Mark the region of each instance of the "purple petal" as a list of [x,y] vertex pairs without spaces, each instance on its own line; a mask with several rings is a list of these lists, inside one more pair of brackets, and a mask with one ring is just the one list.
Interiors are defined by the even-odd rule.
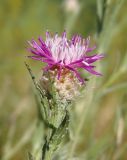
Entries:
[[60,66],[59,70],[58,71],[58,81],[60,79],[62,67]]
[[39,56],[43,56],[43,54],[34,50],[30,48],[27,48],[28,51],[34,54]]
[[62,37],[63,39],[66,38],[66,32],[65,30],[62,34]]
[[46,31],[46,38],[50,38],[50,34],[49,31]]
[[105,57],[104,56],[103,54],[97,55],[98,54],[91,56],[85,58],[85,61],[88,63],[92,63]]
[[52,55],[45,43],[42,38],[43,37],[39,37],[38,39],[41,44],[41,48],[44,52],[45,53],[49,55],[50,57]]
[[84,60],[83,59],[79,59],[81,60],[78,60],[69,64],[69,65],[73,65],[79,63],[80,63]]
[[84,69],[93,74],[98,76],[102,76],[102,74],[93,70],[91,67],[83,67]]
[[80,73],[79,75],[78,71],[73,68],[69,66],[66,66],[66,68],[67,68],[75,73],[77,77],[82,84],[84,84],[85,80],[81,78]]
[[91,48],[87,48],[86,53],[93,51],[95,48],[96,50],[96,46],[95,46]]

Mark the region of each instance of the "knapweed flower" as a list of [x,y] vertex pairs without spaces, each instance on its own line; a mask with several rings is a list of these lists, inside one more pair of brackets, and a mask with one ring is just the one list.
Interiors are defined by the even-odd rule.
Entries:
[[[66,94],[65,90],[67,91],[67,87],[69,91],[68,95],[72,95],[70,94],[78,89],[72,89],[77,87],[84,83],[84,79],[82,78],[80,74],[79,69],[83,69],[90,73],[98,76],[102,75],[94,70],[95,66],[93,64],[94,62],[103,58],[103,55],[101,54],[88,55],[89,52],[93,51],[96,47],[89,47],[90,39],[89,37],[85,39],[78,35],[74,35],[71,39],[67,39],[66,32],[63,32],[61,37],[57,33],[53,36],[48,32],[46,32],[46,38],[45,42],[40,36],[37,43],[34,39],[30,42],[29,43],[31,47],[29,50],[33,55],[28,56],[35,60],[37,60],[43,62],[47,64],[43,69],[44,71],[48,71],[53,74],[55,78],[55,82],[54,84],[61,94],[65,93]],[[65,89],[61,89],[62,88],[63,88]],[[74,96],[69,96],[72,97]]]

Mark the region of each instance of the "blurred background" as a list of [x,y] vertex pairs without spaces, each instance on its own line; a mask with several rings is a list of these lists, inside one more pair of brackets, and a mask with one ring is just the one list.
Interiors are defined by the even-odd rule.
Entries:
[[34,133],[37,116],[37,111],[32,86],[32,82],[24,64],[24,60],[29,63],[36,74],[40,74],[42,64],[27,59],[26,57],[28,53],[26,49],[27,45],[27,40],[31,40],[34,36],[35,40],[40,35],[45,36],[45,31],[57,32],[61,34],[65,28],[69,38],[74,32],[86,37],[90,35],[93,42],[97,44],[97,53],[105,53],[105,58],[97,67],[104,75],[100,78],[91,76],[87,86],[85,94],[81,98],[80,102],[75,102],[75,106],[72,112],[72,117],[70,127],[71,141],[63,147],[59,154],[65,156],[64,160],[75,157],[80,160],[127,160],[127,1],[125,0],[43,0],[0,0],[0,35],[1,39],[0,46],[0,160],[20,160],[27,159],[27,153],[31,150],[32,142],[32,137]]

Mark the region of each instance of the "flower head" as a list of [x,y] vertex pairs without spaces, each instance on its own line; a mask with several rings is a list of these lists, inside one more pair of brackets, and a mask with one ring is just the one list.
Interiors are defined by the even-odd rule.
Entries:
[[57,72],[56,76],[59,81],[63,75],[65,69],[68,74],[70,73],[70,72],[74,74],[82,84],[84,81],[83,77],[82,79],[79,72],[78,73],[78,69],[82,68],[83,69],[90,73],[98,76],[100,75],[102,75],[94,70],[95,66],[93,65],[92,65],[95,61],[99,60],[104,57],[102,54],[100,54],[88,55],[88,53],[92,51],[96,48],[95,46],[91,48],[89,46],[90,40],[89,36],[87,39],[85,39],[78,35],[74,35],[70,40],[67,39],[66,32],[63,32],[62,36],[60,36],[56,33],[53,37],[49,32],[46,32],[46,38],[45,42],[41,37],[38,38],[38,42],[37,43],[34,39],[30,42],[29,43],[31,47],[29,50],[33,55],[29,57],[35,60],[37,60],[43,62],[47,64],[45,68],[44,67],[44,71],[52,71],[56,70]]

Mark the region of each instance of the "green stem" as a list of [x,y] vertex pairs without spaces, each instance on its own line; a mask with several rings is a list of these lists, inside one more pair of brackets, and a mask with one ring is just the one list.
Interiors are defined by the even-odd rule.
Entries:
[[[51,160],[52,156],[52,147],[51,149],[49,145],[53,134],[54,130],[51,131],[48,131],[48,132],[45,138],[45,142],[42,149],[42,160]],[[51,135],[51,136],[50,137],[50,135]]]
[[[44,160],[52,160],[52,153],[49,149],[49,152],[47,149],[47,152],[46,152]],[[42,160],[43,160],[43,159],[42,158]]]
[[[71,147],[70,148],[70,150],[68,156],[68,158],[69,160],[73,158],[75,152],[78,142],[80,135],[81,132],[83,127],[88,114],[90,109],[91,109],[91,105],[92,101],[94,95],[93,94],[89,95],[85,95],[89,97],[86,97],[87,101],[85,104],[83,103],[86,107],[85,106],[82,112],[83,117],[82,115],[79,120],[79,124],[76,131],[75,136],[74,142],[73,140]],[[95,86],[96,82],[96,81],[94,78],[92,84],[90,84],[91,88],[93,90],[93,86]],[[89,91],[89,92],[94,93],[94,92],[89,89]],[[89,86],[87,87],[89,88]],[[87,91],[87,88],[86,89]]]

